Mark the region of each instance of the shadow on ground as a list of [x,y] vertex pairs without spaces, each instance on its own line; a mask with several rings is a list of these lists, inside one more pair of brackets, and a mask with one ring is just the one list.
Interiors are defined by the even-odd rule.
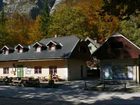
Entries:
[[46,100],[42,100],[28,99],[12,98],[10,98],[0,97],[0,105],[17,105],[15,104],[22,105],[32,105],[30,104],[37,105],[139,105],[139,103],[140,97],[134,97],[128,100],[127,98],[127,100],[123,99],[121,99],[118,97],[113,97],[109,100],[100,100],[93,103],[88,104],[86,103],[79,103],[64,101],[57,101],[53,100],[55,101]]
[[[30,104],[37,105],[99,105],[97,104],[104,105],[139,105],[139,102],[140,98],[138,95],[140,94],[135,94],[135,93],[130,97],[126,99],[125,96],[126,95],[128,96],[129,94],[128,93],[120,92],[121,93],[113,92],[108,92],[90,91],[84,90],[84,81],[76,81],[74,82],[69,82],[64,85],[59,86],[61,87],[55,88],[41,88],[25,87],[7,86],[0,86],[0,105],[16,105],[14,104],[23,105],[32,105]],[[10,104],[7,103],[10,102]]]

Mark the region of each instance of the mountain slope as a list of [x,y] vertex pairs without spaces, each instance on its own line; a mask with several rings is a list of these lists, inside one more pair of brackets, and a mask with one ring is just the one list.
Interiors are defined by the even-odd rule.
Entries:
[[[46,0],[3,0],[3,1],[1,0],[0,3],[0,10],[2,10],[2,7],[7,15],[8,13],[8,15],[13,13],[16,12],[23,14],[27,14],[28,15],[32,18],[34,19],[40,12],[44,5],[44,1]],[[49,5],[48,3],[48,5],[50,9],[50,11],[53,11],[58,3],[59,3],[63,0],[48,0]]]

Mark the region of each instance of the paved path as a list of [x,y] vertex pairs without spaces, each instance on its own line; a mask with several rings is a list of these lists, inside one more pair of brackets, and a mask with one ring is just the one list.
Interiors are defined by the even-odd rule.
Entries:
[[[32,103],[33,103],[33,105],[74,105],[99,105],[97,104],[104,105],[140,105],[140,93],[138,92],[133,93],[115,92],[103,92],[87,91],[83,89],[84,87],[84,83],[80,81],[76,81],[76,82],[67,83],[66,85],[63,85],[58,88],[33,88],[9,86],[0,86],[0,105],[15,105],[17,101],[19,103],[20,103],[19,105],[28,105]],[[11,103],[9,104],[1,104],[5,102]],[[34,104],[35,103],[37,104]],[[58,104],[59,103],[61,104]]]

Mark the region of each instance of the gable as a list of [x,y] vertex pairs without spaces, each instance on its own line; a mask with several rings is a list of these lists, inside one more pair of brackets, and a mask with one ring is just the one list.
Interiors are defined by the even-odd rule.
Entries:
[[89,60],[91,56],[91,54],[87,44],[85,41],[79,41],[79,42],[74,49],[70,57],[73,58],[75,58],[85,60]]
[[93,53],[93,57],[94,56],[99,59],[118,59],[133,58],[138,58],[140,54],[140,50],[139,47],[138,47],[133,43],[125,37],[121,35],[115,35],[111,37],[106,41],[106,42]]

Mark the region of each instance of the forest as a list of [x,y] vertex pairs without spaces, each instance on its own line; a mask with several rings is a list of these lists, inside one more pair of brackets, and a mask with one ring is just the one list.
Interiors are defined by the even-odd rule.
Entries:
[[108,37],[115,33],[121,33],[137,45],[140,46],[140,0],[64,0],[56,7],[54,11],[50,13],[50,11],[48,5],[48,0],[45,0],[45,3],[39,15],[34,19],[31,18],[25,14],[23,14],[16,12],[7,15],[3,9],[0,13],[0,48],[4,45],[14,46],[18,44],[19,43],[23,45],[28,45],[33,43],[36,41],[38,41],[43,38],[54,37],[55,35],[62,36],[72,35],[76,35],[81,38],[86,38],[87,36],[93,39],[97,39],[98,43],[103,43]]

